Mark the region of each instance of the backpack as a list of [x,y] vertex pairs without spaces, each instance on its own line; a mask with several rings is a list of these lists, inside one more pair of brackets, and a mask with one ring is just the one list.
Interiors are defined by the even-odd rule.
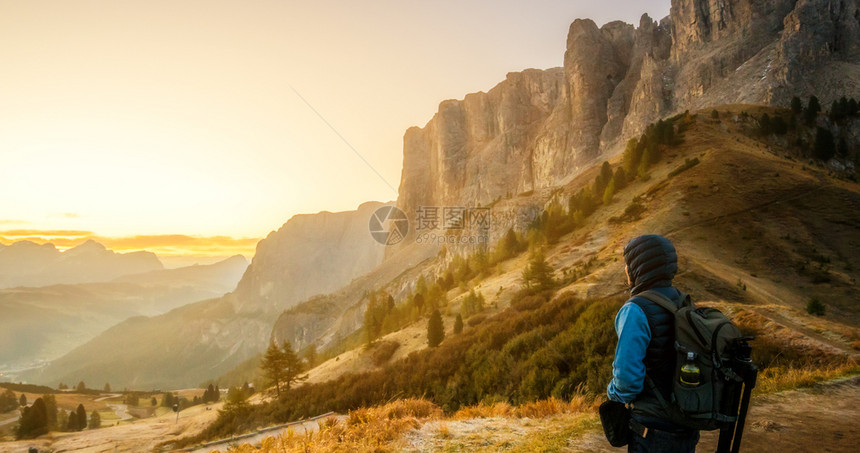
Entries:
[[[674,314],[676,361],[670,402],[665,400],[650,377],[646,377],[646,382],[657,397],[658,401],[673,423],[697,430],[713,430],[722,428],[735,422],[738,417],[738,402],[743,381],[741,373],[732,368],[740,361],[738,345],[746,340],[732,321],[717,309],[695,306],[688,295],[682,292],[680,307],[658,292],[650,290],[637,294]],[[689,352],[696,353],[693,362],[700,372],[700,383],[695,386],[683,385],[681,377],[682,367],[688,363]]]

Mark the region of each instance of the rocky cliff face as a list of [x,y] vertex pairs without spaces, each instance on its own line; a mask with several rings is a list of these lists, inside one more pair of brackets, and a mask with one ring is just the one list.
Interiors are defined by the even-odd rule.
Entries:
[[342,287],[355,278],[370,271],[382,262],[384,246],[376,242],[369,233],[369,221],[373,212],[385,204],[377,202],[363,203],[357,210],[336,213],[324,212],[294,216],[277,231],[271,233],[258,244],[254,258],[235,290],[238,311],[269,311],[280,312],[314,296],[332,292]]
[[412,127],[404,135],[404,159],[398,205],[412,216],[419,205],[485,205],[507,195],[563,184],[594,158],[605,158],[620,151],[622,142],[640,133],[648,123],[684,110],[731,103],[787,105],[793,95],[804,97],[815,94],[827,105],[833,98],[860,93],[860,6],[857,1],[797,0],[673,0],[670,15],[656,23],[645,14],[637,26],[613,21],[599,28],[590,20],[575,20],[570,27],[563,67],[512,73],[492,90],[468,95],[462,100],[443,100],[436,115],[422,128]]

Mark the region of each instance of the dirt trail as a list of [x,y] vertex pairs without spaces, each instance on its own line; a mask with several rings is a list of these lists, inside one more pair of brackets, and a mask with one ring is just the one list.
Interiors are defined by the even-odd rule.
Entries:
[[[745,453],[796,452],[856,452],[860,443],[860,433],[857,429],[857,421],[860,417],[860,375],[805,389],[791,391],[755,398],[751,406],[740,450]],[[623,452],[627,448],[611,448],[600,433],[589,433],[577,441],[572,441],[566,452]],[[702,433],[697,452],[713,452],[716,448],[718,431]]]
[[16,422],[17,422],[20,417],[20,412],[18,415],[6,420],[0,421],[0,426],[2,426]]

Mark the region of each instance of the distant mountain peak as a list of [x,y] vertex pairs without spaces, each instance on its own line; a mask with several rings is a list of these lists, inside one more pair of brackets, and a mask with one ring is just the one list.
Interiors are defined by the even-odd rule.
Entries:
[[66,253],[75,251],[82,252],[86,251],[89,252],[100,252],[108,250],[104,245],[92,239],[88,239],[83,243],[79,245],[67,250]]

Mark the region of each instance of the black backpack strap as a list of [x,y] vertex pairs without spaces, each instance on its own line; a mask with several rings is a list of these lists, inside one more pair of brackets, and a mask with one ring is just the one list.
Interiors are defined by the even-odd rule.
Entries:
[[647,290],[635,295],[642,297],[658,305],[673,314],[682,307],[686,306],[691,304],[689,295],[679,291],[681,301],[682,301],[680,306],[676,305],[672,300],[656,291],[652,290]]

